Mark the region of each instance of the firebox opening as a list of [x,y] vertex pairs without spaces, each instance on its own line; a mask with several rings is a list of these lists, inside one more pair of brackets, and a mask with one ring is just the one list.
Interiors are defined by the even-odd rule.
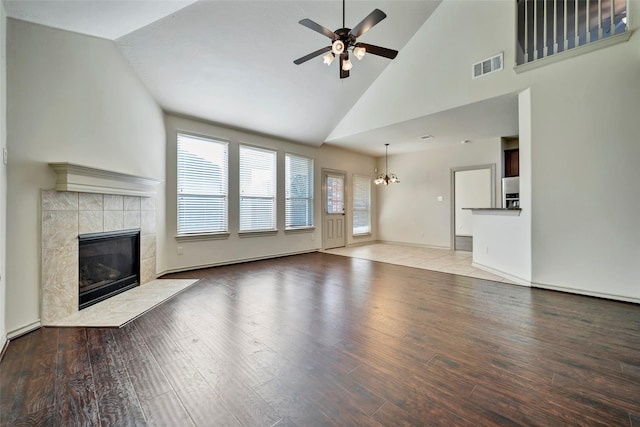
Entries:
[[79,309],[83,309],[139,285],[140,281],[140,229],[122,231],[84,234],[79,236]]

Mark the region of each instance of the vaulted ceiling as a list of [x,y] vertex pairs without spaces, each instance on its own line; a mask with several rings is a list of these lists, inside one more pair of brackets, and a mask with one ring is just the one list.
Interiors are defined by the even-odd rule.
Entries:
[[[387,66],[391,60],[369,54],[355,64],[348,79],[339,79],[338,60],[328,68],[319,57],[297,66],[293,60],[330,44],[330,39],[299,24],[300,19],[308,18],[332,30],[342,27],[342,2],[338,0],[299,1],[135,0],[3,0],[8,16],[52,27],[113,40],[152,95],[165,111],[310,145],[321,145]],[[383,141],[412,141],[394,152],[419,150],[425,146],[416,144],[418,129],[436,128],[443,141],[478,138],[513,134],[516,106],[515,96],[495,99],[490,120],[485,105],[472,105],[332,140],[332,144],[374,155],[384,154]],[[346,0],[345,25],[352,28],[375,8],[383,10],[388,17],[362,36],[359,41],[399,50],[399,56],[393,61],[402,61],[402,48],[429,19],[442,0],[376,1]],[[396,98],[388,102],[403,102]]]

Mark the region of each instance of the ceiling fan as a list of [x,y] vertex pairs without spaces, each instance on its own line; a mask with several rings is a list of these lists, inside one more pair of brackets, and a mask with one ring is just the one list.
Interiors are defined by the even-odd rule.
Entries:
[[349,77],[349,71],[353,65],[349,58],[349,50],[351,50],[354,56],[360,61],[366,52],[376,55],[391,59],[395,59],[399,51],[360,42],[357,42],[357,38],[361,36],[367,31],[388,16],[382,11],[377,8],[352,29],[345,27],[345,0],[343,0],[343,28],[338,29],[334,32],[319,24],[309,19],[303,19],[299,21],[300,24],[325,36],[332,40],[331,46],[324,47],[316,51],[302,57],[293,62],[298,65],[323,54],[324,63],[330,66],[336,56],[338,56],[340,65],[339,70],[341,79]]

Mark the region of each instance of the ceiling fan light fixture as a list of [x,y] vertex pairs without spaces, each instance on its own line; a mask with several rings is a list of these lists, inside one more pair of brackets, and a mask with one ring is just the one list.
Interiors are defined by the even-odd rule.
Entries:
[[345,48],[343,41],[339,40],[335,40],[332,44],[332,50],[333,54],[338,55],[342,54],[344,52]]
[[353,52],[354,56],[359,60],[363,60],[361,59],[365,56],[366,50],[364,47],[356,47],[353,50]]
[[348,56],[349,55],[346,55],[342,65],[342,70],[347,71],[348,71],[353,68],[353,64],[350,60]]
[[329,67],[335,58],[334,54],[330,52],[329,52],[323,56],[324,65],[325,64],[327,64]]

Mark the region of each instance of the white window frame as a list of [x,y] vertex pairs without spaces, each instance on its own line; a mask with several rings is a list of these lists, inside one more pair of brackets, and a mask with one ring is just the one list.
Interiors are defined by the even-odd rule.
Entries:
[[[277,232],[277,151],[271,149],[253,146],[240,143],[239,151],[239,234],[257,234],[264,233],[269,234]],[[270,208],[270,212],[265,212],[264,215],[271,215],[271,221],[264,226],[248,227],[242,223],[246,222],[245,216],[249,214],[248,207],[243,203],[251,201],[258,202],[265,202]],[[268,163],[261,164],[259,169],[251,169],[251,165],[244,164],[243,157],[252,152],[256,154],[260,153],[269,155]],[[254,175],[260,174],[264,175],[258,179],[249,177],[249,174]]]
[[[371,197],[372,199],[371,184],[372,180],[370,176],[353,175],[353,181],[352,185],[353,189],[352,216],[352,236],[364,236],[371,235]],[[367,229],[356,232],[356,216],[365,213],[367,217]],[[365,207],[360,206],[359,199],[360,192],[365,188],[367,192],[364,202]]]
[[[176,143],[176,182],[177,186],[176,203],[177,215],[176,227],[177,231],[176,240],[190,239],[224,237],[228,236],[228,192],[229,146],[228,141],[181,132],[177,132]],[[217,217],[213,222],[222,223],[219,227],[208,227],[195,223],[196,219],[192,219],[193,223],[189,224],[184,213],[187,208],[180,200],[185,197],[199,198],[222,201],[222,209],[217,209],[223,217]],[[222,150],[223,159],[217,163],[213,163],[216,159],[210,158],[198,163],[194,158],[191,162],[182,156],[180,149],[181,145],[189,140],[203,142],[207,144],[216,144],[215,149]],[[188,179],[195,180],[202,179],[203,174],[210,172],[206,164],[208,160],[212,161],[211,166],[220,166],[220,173],[217,181],[211,181],[211,186],[207,188],[193,183],[189,184]],[[206,216],[208,211],[204,207],[200,211],[196,211],[196,215]],[[200,156],[207,156],[206,146],[202,144]],[[192,169],[185,178],[183,167],[188,167]],[[188,180],[183,182],[183,177]]]
[[[314,227],[314,159],[312,158],[292,153],[285,153],[285,230],[308,229]],[[291,175],[291,161],[295,160],[307,162],[308,167],[305,179],[307,196],[292,196],[292,190],[293,182],[296,177]],[[304,224],[292,224],[291,211],[290,206],[297,201],[306,203],[308,211],[307,220]]]

